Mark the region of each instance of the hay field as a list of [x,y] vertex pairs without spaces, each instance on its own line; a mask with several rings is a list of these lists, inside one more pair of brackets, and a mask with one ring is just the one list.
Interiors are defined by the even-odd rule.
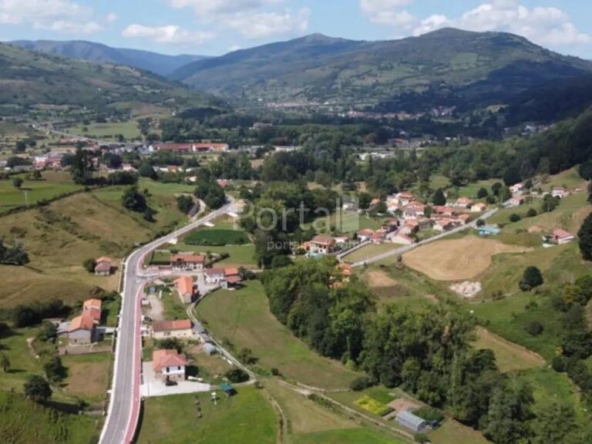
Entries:
[[425,274],[433,279],[445,281],[471,280],[488,269],[492,262],[492,257],[499,254],[514,253],[525,253],[532,249],[516,246],[507,245],[495,240],[484,239],[474,236],[467,236],[460,239],[438,241],[419,248],[407,253],[403,257],[404,263],[412,268]]

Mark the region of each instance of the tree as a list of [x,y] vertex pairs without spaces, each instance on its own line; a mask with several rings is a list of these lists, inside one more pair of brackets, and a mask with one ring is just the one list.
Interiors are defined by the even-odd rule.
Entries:
[[536,267],[530,266],[525,269],[522,280],[520,281],[519,286],[522,291],[530,291],[535,288],[542,285],[544,282],[544,280],[540,270]]
[[252,350],[248,348],[244,348],[239,351],[239,352],[237,356],[239,360],[247,365],[252,365],[257,363],[258,359],[253,354]]
[[148,163],[142,163],[138,169],[138,174],[142,177],[144,177],[149,178],[153,180],[157,180],[158,176],[156,172],[152,166]]
[[544,326],[540,323],[536,321],[533,321],[528,324],[527,324],[525,328],[526,332],[530,334],[532,336],[539,336],[544,330]]
[[63,365],[60,356],[55,356],[45,363],[43,367],[47,377],[51,382],[56,383],[61,382],[67,375],[67,369]]
[[87,150],[83,150],[81,146],[78,146],[72,159],[71,168],[71,174],[73,181],[77,184],[88,185],[92,180],[92,175],[94,168],[91,155]]
[[434,194],[432,198],[432,203],[437,206],[441,206],[446,205],[447,199],[446,201],[446,197],[442,188],[438,188]]
[[249,380],[249,376],[246,372],[239,368],[234,368],[229,370],[225,373],[225,377],[232,383],[241,383],[245,382]]
[[0,365],[2,368],[4,373],[7,373],[10,368],[11,364],[11,363],[7,355],[6,354],[2,354],[0,358]]
[[489,194],[487,190],[487,189],[482,187],[482,188],[479,189],[477,195],[478,199],[482,199],[486,198]]
[[501,204],[501,202],[505,202],[508,200],[512,197],[512,194],[510,190],[507,186],[502,186],[500,190],[499,191],[499,200]]
[[12,182],[14,187],[14,188],[19,189],[22,187],[23,183],[24,182],[22,178],[18,177],[15,177]]
[[532,218],[532,217],[536,217],[538,213],[537,213],[536,209],[532,208],[530,208],[527,212],[527,217]]
[[125,191],[122,197],[122,204],[125,208],[135,212],[143,212],[146,210],[147,206],[146,198],[141,194],[139,192],[136,184]]
[[26,397],[37,403],[45,403],[50,399],[52,395],[52,391],[50,385],[43,377],[36,375],[32,375],[24,385],[24,392]]
[[22,153],[26,151],[27,145],[24,141],[19,140],[16,144],[14,150],[15,153]]
[[494,196],[498,197],[501,189],[502,189],[503,185],[501,182],[495,182],[491,187],[492,192]]
[[580,249],[583,259],[587,261],[592,261],[592,214],[585,219],[580,228],[578,232],[579,244]]
[[46,320],[42,325],[42,326],[37,336],[37,340],[44,342],[47,342],[56,338],[57,336],[57,328],[55,324]]
[[509,216],[509,221],[513,223],[519,222],[521,220],[521,216],[518,214],[514,213]]
[[476,226],[479,227],[481,227],[485,226],[486,222],[482,219],[478,219],[476,222]]
[[579,440],[578,436],[578,426],[575,413],[572,406],[553,403],[543,405],[537,415],[536,425],[537,435],[533,441],[533,444],[548,444],[552,443],[573,444],[584,442]]
[[368,209],[372,200],[372,198],[369,194],[365,192],[361,192],[358,196],[358,204],[360,209]]
[[96,265],[96,263],[95,259],[91,258],[88,258],[90,259],[87,259],[83,262],[83,266],[86,271],[90,273],[94,273]]
[[177,206],[179,210],[180,211],[184,214],[188,214],[191,210],[193,208],[194,202],[191,196],[183,195],[181,195],[177,197]]

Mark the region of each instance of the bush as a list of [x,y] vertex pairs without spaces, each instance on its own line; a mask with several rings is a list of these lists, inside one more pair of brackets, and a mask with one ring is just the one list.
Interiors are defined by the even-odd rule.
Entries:
[[525,327],[526,332],[532,336],[539,336],[544,330],[544,326],[540,323],[536,321],[533,321],[528,324]]
[[431,443],[427,435],[420,433],[418,433],[414,435],[414,441],[418,443],[425,444]]
[[485,221],[482,219],[478,219],[476,222],[476,226],[479,227],[483,227],[485,225]]
[[89,258],[90,259],[86,259],[83,263],[83,266],[86,271],[90,273],[94,273],[95,267],[96,267],[96,263],[95,259]]
[[521,220],[521,216],[518,214],[514,213],[510,215],[509,220],[510,222],[515,223],[520,221]]
[[280,369],[278,369],[274,367],[275,368],[271,368],[271,374],[274,376],[281,376],[281,372],[278,370]]
[[527,217],[532,218],[532,217],[536,217],[538,214],[538,213],[535,208],[530,208],[527,213]]
[[567,367],[566,363],[566,359],[562,356],[555,356],[553,359],[551,364],[553,369],[558,372],[561,373],[566,371],[566,367]]
[[522,279],[519,284],[519,288],[523,291],[530,291],[535,288],[541,286],[544,282],[544,280],[540,270],[536,267],[530,266],[525,269]]
[[439,423],[443,421],[445,417],[443,413],[439,410],[435,408],[427,406],[424,406],[414,411],[413,414],[423,419],[428,422],[432,423],[435,422]]
[[364,376],[354,379],[350,384],[350,389],[354,391],[361,391],[366,389],[375,385],[375,381],[368,377]]
[[249,376],[246,372],[239,368],[233,368],[225,373],[225,376],[230,382],[235,383],[239,383],[246,382],[249,380]]

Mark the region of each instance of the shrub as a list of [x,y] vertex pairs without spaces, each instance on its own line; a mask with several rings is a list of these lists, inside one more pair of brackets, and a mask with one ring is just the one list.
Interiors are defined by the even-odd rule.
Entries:
[[535,208],[530,208],[527,213],[527,217],[532,218],[532,217],[536,217],[538,214],[538,213]]
[[374,381],[370,378],[366,376],[362,376],[355,379],[350,383],[350,389],[354,391],[361,391],[366,389],[375,385],[375,381]]
[[565,358],[562,356],[555,356],[552,361],[551,365],[554,370],[560,373],[565,372],[566,368],[567,367]]
[[521,220],[521,216],[518,214],[514,213],[510,215],[509,220],[510,222],[515,223],[520,221]]
[[544,326],[540,323],[536,321],[533,321],[528,324],[525,327],[526,332],[532,336],[539,336],[544,330]]
[[435,422],[439,423],[443,421],[445,417],[443,413],[439,410],[435,408],[427,406],[424,406],[414,411],[413,414],[419,417],[430,423]]
[[426,444],[430,443],[430,441],[427,435],[420,433],[418,433],[414,435],[414,441],[421,444]]
[[95,259],[89,258],[90,259],[86,259],[83,263],[83,266],[86,271],[90,273],[94,273],[95,267],[96,267],[96,263]]
[[540,270],[536,267],[530,266],[525,269],[522,279],[519,284],[519,288],[523,291],[530,291],[535,288],[541,286],[544,282],[544,280]]
[[235,383],[239,383],[246,382],[249,380],[249,376],[246,372],[239,368],[234,368],[230,370],[228,370],[225,374],[225,376],[230,382]]

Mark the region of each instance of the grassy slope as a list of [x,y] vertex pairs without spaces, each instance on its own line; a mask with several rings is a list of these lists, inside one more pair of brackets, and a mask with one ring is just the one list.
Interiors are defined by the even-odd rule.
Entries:
[[267,299],[259,281],[252,281],[247,287],[237,291],[218,291],[210,295],[196,307],[196,311],[198,316],[219,340],[228,339],[238,350],[243,347],[251,348],[254,355],[260,359],[259,364],[267,369],[278,368],[283,375],[309,385],[327,388],[345,388],[358,374],[347,369],[337,362],[322,358],[293,335],[289,330],[279,323],[269,311]]
[[252,387],[237,388],[238,394],[228,400],[223,394],[217,406],[209,401],[209,393],[199,395],[203,418],[198,420],[194,403],[195,395],[186,395],[151,398],[145,402],[141,430],[137,443],[186,444],[197,444],[201,443],[214,444],[240,443],[249,444],[274,444],[276,440],[276,421],[274,412],[260,391]]

